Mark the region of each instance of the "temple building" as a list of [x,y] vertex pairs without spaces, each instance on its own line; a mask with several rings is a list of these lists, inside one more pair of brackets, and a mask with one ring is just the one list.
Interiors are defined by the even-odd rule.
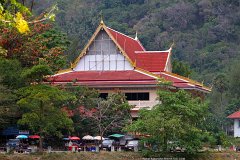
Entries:
[[233,136],[236,137],[240,137],[240,111],[237,111],[233,113],[226,118],[233,119],[234,122],[233,127],[233,134],[234,132]]
[[120,92],[124,93],[129,103],[130,104],[135,106],[132,110],[132,116],[137,117],[138,110],[143,107],[150,108],[158,103],[156,90],[157,90],[159,80],[163,79],[172,82],[172,90],[184,89],[197,96],[203,97],[205,93],[210,92],[210,89],[202,84],[185,77],[172,73],[171,56],[172,46],[168,50],[160,51],[147,51],[140,42],[137,37],[133,38],[108,27],[101,20],[101,22],[85,47],[72,65],[70,69],[63,70],[52,76],[48,80],[51,85],[64,85],[70,83],[77,85],[89,86],[87,87],[98,89],[100,93],[100,96],[104,97],[113,92]]

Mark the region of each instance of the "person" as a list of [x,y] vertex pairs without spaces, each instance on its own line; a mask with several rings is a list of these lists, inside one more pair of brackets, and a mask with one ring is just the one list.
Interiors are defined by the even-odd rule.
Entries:
[[68,145],[69,147],[73,145],[72,141],[69,141]]
[[72,150],[72,146],[74,144],[70,141],[69,140],[68,146],[68,150],[71,151]]

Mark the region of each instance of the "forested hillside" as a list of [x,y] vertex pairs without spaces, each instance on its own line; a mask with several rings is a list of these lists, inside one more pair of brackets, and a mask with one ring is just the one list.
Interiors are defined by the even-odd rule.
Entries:
[[79,50],[86,44],[86,42],[99,24],[101,11],[103,15],[106,25],[131,36],[134,36],[137,30],[139,38],[144,45],[148,50],[163,50],[168,49],[173,42],[175,44],[173,52],[173,57],[190,65],[191,69],[200,74],[192,74],[193,77],[211,84],[214,76],[218,73],[226,71],[233,61],[240,58],[239,46],[240,38],[240,15],[239,0],[171,0],[104,0],[56,0],[55,1],[46,0],[45,4],[36,1],[35,8],[39,14],[43,10],[41,9],[54,3],[58,4],[59,10],[56,21],[59,28],[66,32],[73,42],[68,52],[71,61],[79,54]]

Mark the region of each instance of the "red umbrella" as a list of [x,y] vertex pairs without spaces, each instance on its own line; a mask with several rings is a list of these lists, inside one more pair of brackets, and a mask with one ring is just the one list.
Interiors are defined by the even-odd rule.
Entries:
[[39,139],[41,137],[38,135],[32,135],[28,137],[31,139]]
[[80,138],[75,136],[73,137],[68,138],[71,140],[80,140]]

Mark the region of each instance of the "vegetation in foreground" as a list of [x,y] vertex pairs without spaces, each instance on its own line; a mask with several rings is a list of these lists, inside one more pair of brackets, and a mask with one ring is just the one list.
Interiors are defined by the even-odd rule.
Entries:
[[[65,160],[69,159],[74,160],[80,160],[78,159],[85,160],[93,159],[96,160],[144,160],[144,158],[141,154],[132,152],[104,152],[96,153],[88,152],[74,153],[68,152],[70,153],[53,153],[47,154],[49,153],[41,154],[32,154],[28,155],[20,154],[14,154],[8,155],[0,154],[0,159],[3,160]],[[170,158],[174,157],[185,158],[185,160],[236,160],[240,158],[240,154],[235,152],[222,152],[220,153],[200,153],[194,156],[184,155],[185,154],[180,154],[177,156],[169,155],[165,155],[153,154],[149,156],[146,157],[149,158]]]

